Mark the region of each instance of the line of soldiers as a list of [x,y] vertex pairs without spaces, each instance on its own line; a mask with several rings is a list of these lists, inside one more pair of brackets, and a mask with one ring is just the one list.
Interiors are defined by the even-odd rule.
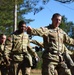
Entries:
[[[8,67],[10,66],[6,66],[6,64],[3,58],[4,54],[3,56],[4,53],[3,52],[6,38],[6,35],[2,34],[0,34],[0,57],[2,57],[0,61],[0,65],[1,63],[0,68],[2,75],[7,75],[5,74],[12,73],[14,72],[12,71],[9,72],[9,69],[11,70],[11,65],[10,68]],[[63,46],[63,51],[64,55],[63,53],[64,57],[65,59],[66,57],[65,61],[68,61],[67,64],[69,67],[73,66],[74,66],[74,64],[72,60],[68,54],[68,51],[71,55],[72,53],[73,52],[69,52],[69,51],[65,46],[64,44]],[[39,46],[43,48],[44,48],[44,47],[43,43],[39,42],[35,40],[30,40],[30,42]],[[30,55],[29,57],[30,63],[29,63],[32,67],[32,59]],[[56,71],[55,70],[55,75],[58,75]],[[29,61],[25,62],[28,63],[28,62]],[[10,75],[12,74],[8,74]],[[65,55],[66,55],[66,56],[65,57]],[[68,56],[68,57],[67,58],[67,56]],[[70,65],[71,66],[69,66],[69,65]],[[20,67],[21,67],[21,66],[20,65]],[[19,70],[19,69],[18,68],[18,70]],[[61,70],[60,69],[60,71],[61,71]],[[17,73],[18,73],[18,72],[17,71]]]
[[[16,75],[20,74],[19,72],[21,69],[22,75],[30,75],[32,63],[32,59],[31,55],[35,57],[35,58],[39,58],[36,52],[32,50],[31,46],[30,45],[30,40],[28,36],[28,34],[36,36],[41,36],[43,39],[43,43],[42,48],[43,46],[44,50],[42,57],[43,62],[42,65],[42,75],[61,75],[60,72],[60,71],[65,74],[62,75],[72,75],[72,74],[68,66],[63,58],[66,57],[69,59],[72,64],[73,67],[74,65],[74,64],[67,52],[66,47],[65,49],[64,43],[67,43],[74,46],[74,39],[70,38],[63,30],[58,27],[60,25],[62,18],[62,17],[59,13],[55,13],[52,17],[52,24],[48,25],[49,26],[38,28],[40,29],[36,29],[29,27],[27,27],[25,22],[24,21],[20,21],[18,26],[18,30],[17,30],[11,34],[11,35],[7,37],[4,47],[4,50],[2,54],[3,54],[3,58],[6,62],[6,66],[2,65],[0,65],[5,67],[1,67],[2,75]],[[62,70],[60,69],[61,67],[62,69]]]

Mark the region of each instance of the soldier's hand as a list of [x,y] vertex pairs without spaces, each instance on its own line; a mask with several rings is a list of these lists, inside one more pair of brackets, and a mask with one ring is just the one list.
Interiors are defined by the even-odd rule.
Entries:
[[6,66],[10,66],[10,62],[9,60],[6,64]]
[[27,28],[27,32],[29,35],[32,29],[29,25]]
[[5,57],[6,65],[9,66],[10,66],[10,60],[13,60],[8,57]]
[[4,54],[0,53],[0,57],[1,56]]
[[35,58],[37,62],[41,60],[40,59],[39,56],[36,56]]
[[6,61],[9,61],[10,59],[7,55],[5,58]]
[[43,37],[46,38],[48,37],[47,34],[44,34]]

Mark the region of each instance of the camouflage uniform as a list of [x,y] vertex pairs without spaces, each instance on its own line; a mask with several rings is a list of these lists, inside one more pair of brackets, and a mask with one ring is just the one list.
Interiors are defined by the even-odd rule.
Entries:
[[63,50],[62,57],[63,55],[62,59],[63,57],[63,61],[65,65],[61,64],[61,69],[59,65],[57,68],[59,75],[66,75],[63,69],[64,66],[70,68],[68,69],[71,73],[71,67],[73,67],[74,65],[74,63],[71,57],[70,58],[70,54],[72,54],[72,52],[68,50],[66,46],[63,44],[63,48],[62,52]]
[[[11,64],[13,64],[15,68],[15,75],[18,75],[17,73],[18,73],[19,69],[21,69],[22,72],[22,75],[30,75],[31,66],[32,66],[32,58],[31,58],[31,55],[37,56],[37,54],[30,48],[30,46],[29,46],[29,38],[28,35],[26,33],[21,33],[21,34],[19,34],[18,30],[13,33],[10,38],[9,38],[6,40],[6,46],[5,46],[5,55],[6,55],[6,58],[9,58],[9,55],[12,60],[11,62]],[[30,54],[32,54],[30,55]],[[15,65],[16,64],[16,65]]]
[[7,75],[7,71],[6,62],[4,60],[4,44],[0,44],[0,65],[1,75]]
[[[61,62],[63,61],[62,56],[61,56],[63,52],[63,43],[68,43],[66,44],[74,45],[74,40],[67,35],[63,30],[58,27],[54,28],[53,25],[48,25],[50,26],[47,26],[43,28],[36,29],[32,29],[31,32],[27,32],[30,33],[28,34],[35,35],[43,37],[43,42],[45,51],[44,52],[42,58],[43,58],[42,71],[42,75],[54,75],[54,70],[57,65]],[[67,67],[64,68],[64,69],[67,74],[64,75],[71,75],[70,70],[69,72]]]
[[[70,54],[73,54],[71,51],[67,49],[67,47],[63,44],[63,50],[62,51],[63,52],[62,54],[64,61],[67,65],[70,68],[74,66],[74,63],[71,57],[70,57]],[[44,46],[42,42],[39,42],[35,40],[30,40],[31,41],[31,43],[33,43],[41,47],[44,48]],[[61,72],[62,69],[61,70],[59,68],[56,69],[59,71],[59,74]],[[57,71],[56,70],[54,71],[55,75],[58,75]],[[63,74],[61,73],[61,75],[63,75],[64,73]],[[70,69],[69,70],[70,70]],[[60,75],[60,74],[59,75]]]

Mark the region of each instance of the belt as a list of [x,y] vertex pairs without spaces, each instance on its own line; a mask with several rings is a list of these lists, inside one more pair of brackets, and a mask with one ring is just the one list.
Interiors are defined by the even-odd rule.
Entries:
[[49,53],[57,55],[61,55],[63,54],[51,48],[46,48],[46,52],[48,53],[51,52]]

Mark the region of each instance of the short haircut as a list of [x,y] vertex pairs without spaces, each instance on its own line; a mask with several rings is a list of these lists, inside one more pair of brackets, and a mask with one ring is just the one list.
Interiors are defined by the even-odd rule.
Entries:
[[18,27],[23,26],[21,25],[26,24],[26,22],[22,20],[21,20],[18,25]]
[[0,37],[4,36],[6,34],[0,34]]
[[54,15],[53,13],[52,19],[57,16],[61,16],[62,17],[59,13],[55,13]]
[[0,34],[0,38],[2,38],[2,37],[7,35],[3,34]]

